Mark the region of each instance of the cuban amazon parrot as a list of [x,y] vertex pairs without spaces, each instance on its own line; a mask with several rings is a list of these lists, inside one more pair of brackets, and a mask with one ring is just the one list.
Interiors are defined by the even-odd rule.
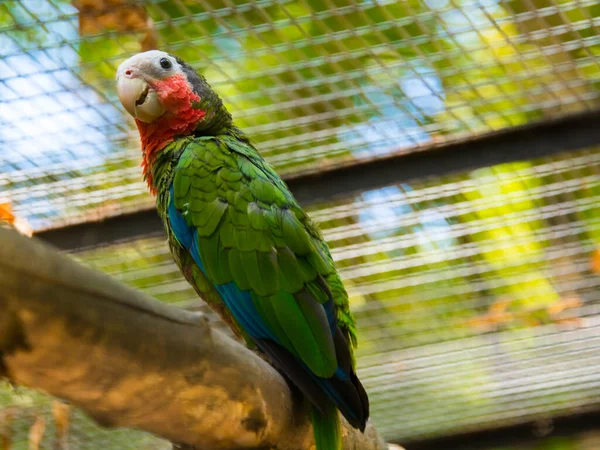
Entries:
[[261,156],[247,136],[233,124],[231,115],[203,77],[184,61],[165,52],[153,50],[135,55],[122,63],[117,70],[117,92],[122,105],[135,119],[141,139],[143,174],[151,192],[156,196],[157,209],[164,223],[173,257],[187,280],[249,346],[262,352],[292,381],[311,402],[311,418],[318,450],[337,450],[341,448],[341,434],[338,410],[352,426],[363,431],[369,415],[368,397],[356,374],[353,349],[356,345],[355,321],[349,309],[348,297],[324,239],[316,226],[298,204],[284,182]]

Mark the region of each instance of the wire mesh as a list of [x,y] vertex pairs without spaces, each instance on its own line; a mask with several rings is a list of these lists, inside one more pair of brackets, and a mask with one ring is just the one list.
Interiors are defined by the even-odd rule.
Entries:
[[158,46],[183,57],[205,74],[233,112],[237,123],[258,143],[262,153],[283,174],[404,152],[413,152],[430,145],[598,105],[600,17],[594,0],[561,1],[523,0],[504,1],[480,0],[383,1],[367,0],[140,1],[40,0],[36,1],[5,1],[0,4],[0,180],[2,197],[12,202],[18,215],[29,220],[36,230],[152,206],[139,175],[139,151],[132,121],[123,115],[115,96],[114,73],[117,64],[133,52]]
[[[201,70],[226,101],[238,124],[252,137],[265,157],[283,174],[420,150],[426,146],[597,106],[600,95],[600,9],[594,0],[448,0],[408,1],[365,0],[139,1],[43,0],[0,2],[0,204],[10,202],[14,214],[37,230],[152,207],[153,202],[141,181],[137,137],[132,124],[117,104],[113,78],[116,65],[131,53],[158,46],[179,55]],[[600,150],[594,148],[550,158],[493,166],[453,176],[399,184],[311,207],[308,213],[319,223],[346,285],[359,326],[358,372],[373,400],[373,420],[387,438],[402,441],[428,438],[600,408],[598,367],[600,287]],[[162,237],[149,237],[73,253],[74,257],[160,299],[211,314],[178,273]],[[44,421],[46,429],[40,448],[51,448],[55,438],[49,398],[20,388],[0,391],[1,436],[9,436],[17,450],[30,447],[33,424]],[[71,448],[169,448],[164,442],[134,431],[102,431],[79,412],[73,412],[69,437]],[[597,448],[590,437],[579,448]]]

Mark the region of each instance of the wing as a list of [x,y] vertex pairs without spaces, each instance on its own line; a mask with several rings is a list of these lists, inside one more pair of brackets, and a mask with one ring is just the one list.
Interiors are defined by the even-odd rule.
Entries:
[[[318,405],[323,396],[333,400],[350,422],[362,428],[368,414],[366,395],[355,376],[351,349],[344,335],[353,336],[353,322],[349,313],[341,316],[342,331],[338,325],[338,312],[347,307],[347,299],[327,248],[317,230],[296,202],[284,183],[246,140],[230,136],[215,138],[196,138],[184,150],[175,169],[168,214],[176,239],[189,251],[200,270],[213,285],[237,322],[252,338],[258,346],[282,366],[288,376]],[[339,294],[336,299],[331,287]]]
[[[327,268],[327,274],[321,273],[325,279],[328,289],[332,293],[337,315],[337,322],[344,334],[352,343],[352,347],[356,347],[356,330],[354,318],[349,310],[348,297],[341,280],[336,270],[327,245],[318,229],[301,207],[297,203],[287,186],[274,170],[260,155],[247,139],[240,139],[227,136],[224,141],[228,148],[247,159],[253,167],[248,170],[257,170],[274,188],[279,190],[285,197],[285,202],[277,206],[292,210],[302,228],[308,235],[312,245]],[[246,165],[245,160],[242,164]]]

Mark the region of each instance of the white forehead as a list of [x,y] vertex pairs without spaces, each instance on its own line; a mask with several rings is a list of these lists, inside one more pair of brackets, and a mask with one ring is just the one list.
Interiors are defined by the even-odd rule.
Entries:
[[166,74],[165,70],[161,68],[160,61],[162,58],[166,58],[170,60],[173,66],[168,73],[171,74],[181,72],[181,69],[175,58],[166,52],[157,50],[151,50],[145,52],[136,54],[126,60],[120,64],[117,70],[117,77],[128,68],[135,67],[143,73],[158,78]]

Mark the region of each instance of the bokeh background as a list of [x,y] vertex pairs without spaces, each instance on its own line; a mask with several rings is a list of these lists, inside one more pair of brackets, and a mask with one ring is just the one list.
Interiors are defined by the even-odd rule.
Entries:
[[[299,189],[309,184],[318,193],[319,172],[348,173],[347,190],[303,200],[308,211],[322,229],[347,288],[359,326],[358,371],[371,397],[373,421],[385,437],[413,449],[591,450],[600,448],[600,337],[600,147],[600,132],[582,128],[600,107],[600,3],[596,0],[51,0],[0,1],[0,215],[21,229],[59,246],[81,262],[108,273],[162,301],[210,313],[179,274],[170,257],[139,168],[140,154],[137,132],[115,97],[114,72],[120,62],[135,52],[158,47],[182,57],[203,73],[269,162]],[[0,385],[0,437],[3,450],[60,448],[51,398],[26,389]],[[66,439],[70,449],[168,449],[170,445],[142,432],[100,429],[78,411],[72,409]],[[485,144],[471,149],[477,168],[467,164],[448,173],[436,164],[439,147],[463,152],[478,135],[507,132],[506,146],[519,160],[500,164],[487,156]],[[567,118],[578,115],[560,134],[574,147],[558,149],[542,135],[553,127],[537,127],[525,143],[511,129]],[[378,159],[405,169],[392,184],[378,185]],[[410,177],[412,163],[425,160],[433,176],[422,169]]]

